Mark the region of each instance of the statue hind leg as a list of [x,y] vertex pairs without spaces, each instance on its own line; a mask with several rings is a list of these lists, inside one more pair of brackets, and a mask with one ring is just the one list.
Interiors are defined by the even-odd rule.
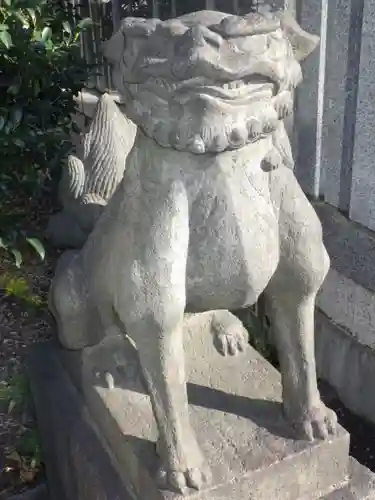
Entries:
[[278,349],[282,378],[284,411],[287,417],[294,427],[299,437],[311,440],[315,438],[327,438],[330,433],[334,433],[337,420],[335,414],[322,403],[317,386],[314,344],[314,315],[316,295],[324,280],[329,268],[329,258],[323,243],[321,224],[314,210],[303,193],[292,171],[285,168],[281,168],[271,174],[271,195],[279,207],[280,247],[280,260],[278,268],[265,292],[267,307],[273,329],[274,339]]

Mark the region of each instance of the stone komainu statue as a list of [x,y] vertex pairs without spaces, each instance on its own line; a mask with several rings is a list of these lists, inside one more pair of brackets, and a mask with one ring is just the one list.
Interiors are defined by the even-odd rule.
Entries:
[[[291,110],[291,94],[302,78],[299,62],[313,50],[319,40],[305,33],[287,14],[234,16],[218,12],[202,11],[169,21],[137,19],[126,19],[119,30],[106,45],[105,54],[112,63],[115,85],[126,101],[127,115],[138,127],[134,145],[129,154],[123,177],[82,250],[65,254],[58,265],[50,293],[50,306],[57,321],[60,341],[68,349],[81,349],[113,334],[127,335],[136,346],[159,432],[160,479],[162,486],[183,491],[186,486],[198,489],[210,481],[210,473],[189,422],[182,329],[184,312],[223,311],[253,305],[264,292],[278,350],[282,376],[284,411],[299,438],[328,438],[336,429],[336,415],[322,403],[317,386],[314,350],[314,311],[316,295],[329,269],[329,259],[323,243],[320,222],[294,176],[289,142],[282,121]],[[220,338],[232,346],[233,331],[227,330]]]

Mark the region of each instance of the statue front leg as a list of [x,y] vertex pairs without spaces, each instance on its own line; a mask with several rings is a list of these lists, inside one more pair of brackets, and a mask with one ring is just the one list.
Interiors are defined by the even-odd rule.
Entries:
[[313,208],[305,197],[292,172],[284,167],[271,173],[271,195],[275,205],[279,210],[280,244],[280,262],[277,270],[266,290],[265,295],[278,351],[282,377],[284,410],[287,417],[296,430],[299,437],[311,440],[315,438],[325,439],[336,430],[337,416],[323,404],[318,391],[314,347],[314,313],[316,296],[325,278],[329,268],[329,258],[323,243],[321,224]]
[[130,272],[126,273],[116,307],[116,311],[127,333],[136,345],[143,374],[149,393],[158,431],[157,451],[160,459],[159,478],[159,486],[183,493],[186,487],[199,489],[208,481],[210,475],[190,424],[186,383],[185,359],[182,330],[186,300],[186,267],[189,233],[189,223],[188,202],[184,186],[181,182],[167,179],[162,186],[147,185],[140,209],[141,217],[134,227],[135,241],[131,259],[124,263]]

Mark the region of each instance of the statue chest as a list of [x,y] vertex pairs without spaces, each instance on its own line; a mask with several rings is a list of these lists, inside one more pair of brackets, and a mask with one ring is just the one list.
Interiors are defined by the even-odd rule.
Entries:
[[190,234],[187,268],[187,278],[188,290],[193,302],[203,299],[208,301],[211,293],[213,302],[209,307],[220,307],[222,303],[233,302],[234,307],[254,303],[266,286],[277,266],[279,258],[278,220],[270,198],[269,187],[269,174],[262,171],[259,164],[246,167],[234,164],[208,172],[202,178],[197,192],[189,191],[192,196],[189,220]]

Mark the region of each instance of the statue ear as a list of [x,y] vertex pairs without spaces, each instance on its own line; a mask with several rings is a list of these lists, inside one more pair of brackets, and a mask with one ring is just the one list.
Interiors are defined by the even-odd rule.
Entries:
[[124,53],[125,49],[125,36],[120,28],[111,38],[103,43],[101,48],[103,56],[111,63],[114,64],[119,63]]
[[284,11],[280,17],[280,23],[284,34],[292,45],[294,56],[298,62],[302,61],[311,53],[312,53],[319,43],[320,38],[303,30],[299,25],[292,14],[288,11]]

